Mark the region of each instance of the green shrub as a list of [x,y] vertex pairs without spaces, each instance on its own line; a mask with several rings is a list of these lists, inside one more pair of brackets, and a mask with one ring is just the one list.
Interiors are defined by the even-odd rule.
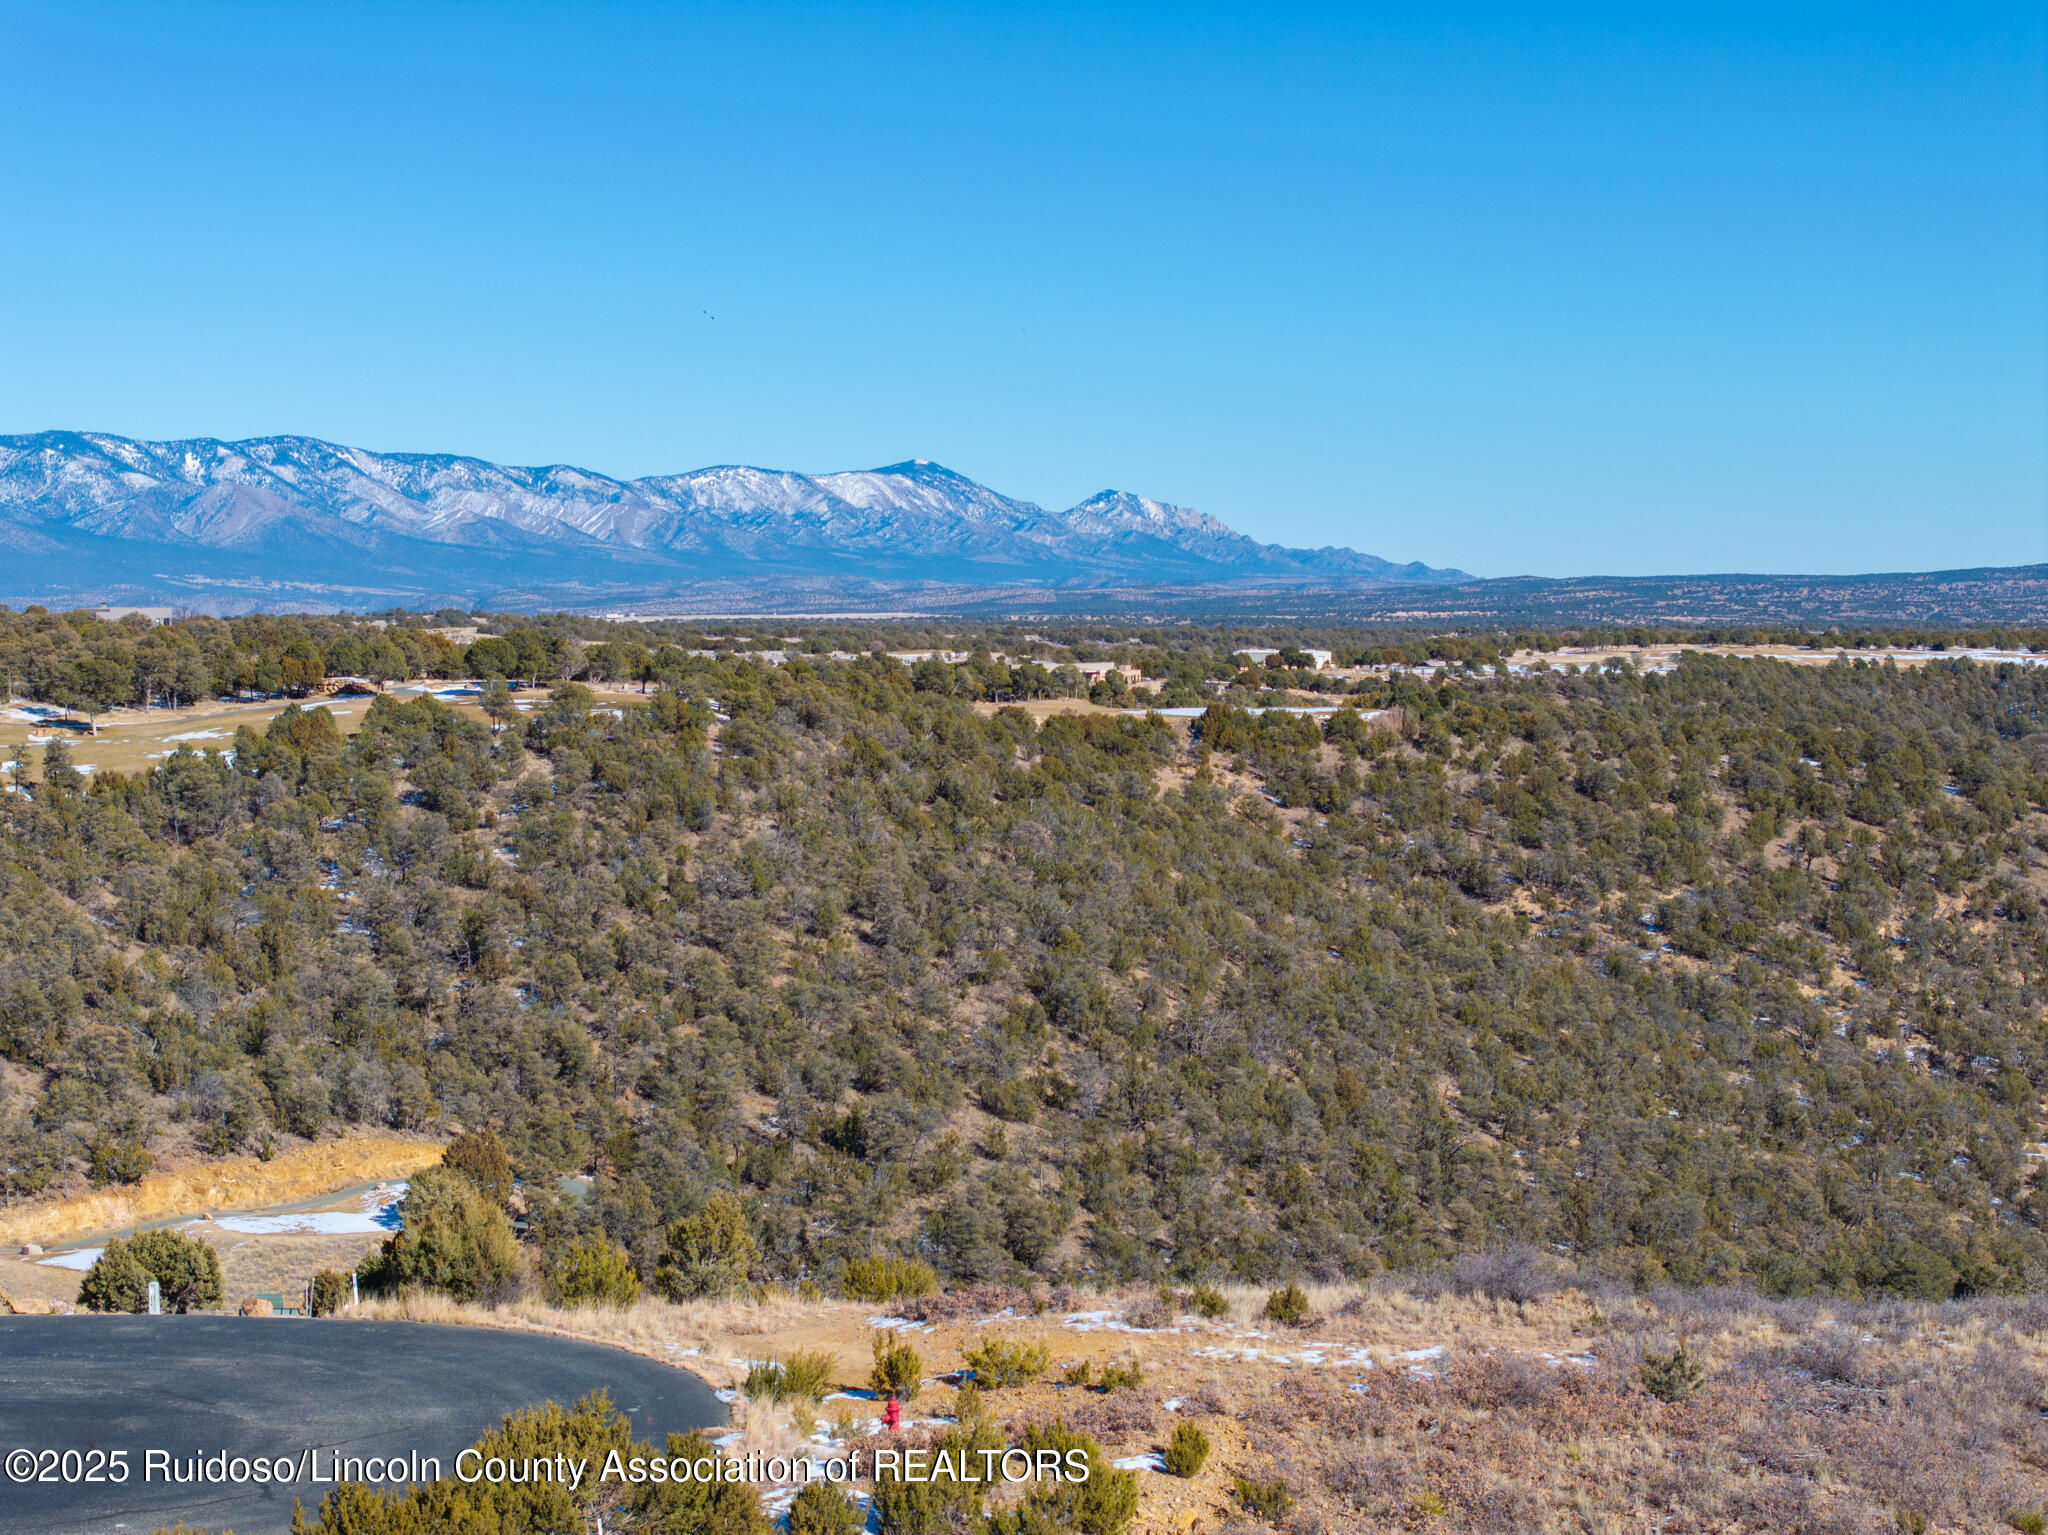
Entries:
[[549,1262],[547,1282],[550,1298],[560,1306],[599,1305],[628,1308],[638,1301],[642,1288],[629,1254],[600,1236],[576,1241]]
[[1196,1285],[1191,1295],[1192,1306],[1198,1315],[1209,1320],[1216,1320],[1228,1314],[1230,1301],[1215,1286],[1204,1283]]
[[914,1350],[887,1331],[877,1331],[872,1338],[873,1365],[869,1378],[869,1388],[881,1395],[893,1395],[903,1402],[914,1400],[921,1388],[922,1360]]
[[1134,1358],[1104,1363],[1097,1381],[1098,1389],[1104,1392],[1141,1387],[1144,1380],[1142,1363]]
[[791,1354],[784,1363],[785,1378],[788,1392],[791,1397],[817,1403],[831,1392],[837,1363],[835,1354],[825,1350],[803,1350]]
[[1092,1361],[1083,1360],[1063,1368],[1061,1380],[1070,1387],[1087,1387],[1091,1384],[1093,1368]]
[[379,1253],[364,1262],[360,1272],[363,1285],[375,1291],[389,1291],[416,1285],[445,1291],[459,1300],[479,1300],[509,1293],[519,1272],[520,1260],[515,1238],[504,1212],[485,1198],[466,1176],[437,1166],[415,1174],[399,1207],[404,1229],[384,1242]]
[[1273,1520],[1283,1517],[1292,1509],[1294,1501],[1291,1491],[1284,1479],[1254,1480],[1240,1475],[1233,1480],[1233,1496],[1240,1508],[1257,1517]]
[[975,1384],[983,1389],[997,1390],[1029,1383],[1045,1371],[1049,1363],[1047,1349],[1042,1345],[1009,1344],[997,1339],[983,1338],[977,1348],[962,1350],[962,1358],[973,1371]]
[[758,1247],[740,1204],[730,1195],[720,1194],[708,1199],[697,1213],[677,1220],[667,1231],[667,1251],[657,1264],[656,1285],[666,1297],[678,1300],[728,1295],[747,1285],[749,1269],[758,1256]]
[[758,1362],[750,1367],[742,1389],[750,1399],[770,1401],[800,1400],[815,1404],[830,1392],[835,1359],[828,1351],[798,1351],[787,1359]]
[[1176,1477],[1190,1478],[1198,1474],[1205,1463],[1210,1450],[1210,1442],[1204,1432],[1192,1422],[1179,1423],[1170,1437],[1163,1453],[1165,1469]]
[[750,1366],[740,1389],[750,1401],[779,1403],[788,1395],[784,1365],[777,1361],[755,1361]]
[[[306,1535],[422,1535],[426,1532],[491,1530],[496,1535],[549,1535],[594,1529],[601,1518],[611,1527],[705,1535],[775,1535],[754,1487],[738,1479],[650,1483],[624,1487],[590,1476],[574,1489],[566,1481],[545,1477],[465,1483],[451,1477],[396,1491],[359,1483],[342,1483],[322,1499],[317,1517],[295,1517],[292,1527]],[[630,1422],[599,1392],[566,1411],[552,1403],[511,1415],[474,1445],[478,1459],[587,1461],[595,1468],[615,1449],[626,1460],[651,1456],[692,1461],[723,1458],[701,1433],[668,1436],[662,1448],[632,1441]],[[622,1520],[613,1501],[623,1495],[627,1506]]]
[[1081,1535],[1116,1535],[1136,1516],[1138,1489],[1135,1473],[1113,1469],[1094,1438],[1058,1423],[1028,1428],[1018,1446],[1035,1456],[1042,1449],[1056,1452],[1064,1468],[1069,1451],[1080,1450],[1089,1466],[1086,1480],[1047,1480],[1035,1482],[1020,1504],[1009,1513],[991,1516],[987,1535],[1052,1535],[1056,1532],[1077,1532]]
[[1035,1117],[1039,1096],[1039,1087],[1035,1080],[1026,1075],[1004,1079],[985,1080],[977,1090],[983,1109],[998,1119],[1015,1123],[1030,1124]]
[[335,1315],[350,1300],[350,1284],[348,1275],[334,1269],[322,1269],[313,1275],[310,1298],[310,1313],[316,1317]]
[[2048,1513],[2039,1507],[2013,1511],[2007,1515],[2007,1523],[2021,1535],[2048,1535]]
[[856,1535],[865,1527],[865,1517],[857,1504],[825,1482],[810,1482],[801,1488],[789,1511],[786,1535]]
[[1675,1350],[1667,1354],[1646,1350],[1640,1366],[1640,1376],[1645,1387],[1651,1394],[1668,1403],[1680,1403],[1690,1398],[1705,1380],[1705,1368],[1682,1340]]
[[933,1455],[923,1480],[909,1480],[899,1471],[874,1479],[873,1496],[879,1535],[947,1535],[951,1531],[976,1528],[986,1487],[980,1476],[985,1451],[1001,1452],[1007,1446],[1003,1435],[985,1420],[972,1425],[962,1424],[945,1432],[932,1447]]
[[1282,1289],[1270,1293],[1263,1309],[1263,1318],[1282,1325],[1297,1326],[1307,1319],[1309,1312],[1307,1298],[1298,1283],[1291,1282]]
[[168,1229],[145,1231],[133,1238],[111,1240],[87,1272],[78,1294],[78,1303],[94,1311],[140,1313],[147,1309],[147,1285],[152,1278],[158,1282],[162,1309],[180,1314],[220,1303],[224,1292],[219,1255],[209,1243]]
[[88,1179],[96,1188],[112,1184],[133,1184],[138,1182],[152,1169],[153,1161],[139,1136],[108,1137],[95,1135],[87,1144]]
[[954,1417],[963,1424],[977,1422],[986,1414],[986,1406],[981,1391],[972,1378],[962,1382],[956,1391],[954,1402]]
[[914,1299],[931,1294],[937,1289],[937,1275],[930,1266],[922,1262],[886,1254],[871,1254],[848,1261],[840,1281],[841,1295],[850,1300],[881,1303],[901,1297]]
[[507,1205],[513,1192],[514,1176],[507,1153],[495,1132],[487,1128],[458,1135],[446,1147],[440,1165],[467,1178],[483,1197],[501,1208]]

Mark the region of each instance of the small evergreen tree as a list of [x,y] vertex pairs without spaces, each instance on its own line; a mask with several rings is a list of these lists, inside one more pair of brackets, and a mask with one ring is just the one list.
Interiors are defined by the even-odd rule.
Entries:
[[350,1287],[348,1274],[332,1269],[322,1269],[313,1275],[310,1299],[310,1311],[313,1316],[318,1317],[335,1315],[349,1301]]
[[1048,1352],[1044,1345],[1009,1344],[997,1339],[984,1338],[977,1347],[962,1350],[961,1357],[973,1371],[975,1384],[982,1389],[997,1390],[1028,1383],[1044,1372],[1048,1364]]
[[674,1221],[667,1233],[667,1251],[657,1264],[656,1283],[664,1295],[677,1300],[724,1295],[744,1286],[759,1251],[740,1204],[731,1195],[719,1194],[706,1201],[698,1213]]
[[873,1363],[869,1379],[869,1388],[881,1395],[893,1395],[903,1402],[914,1400],[921,1388],[922,1360],[916,1351],[887,1331],[877,1331],[872,1338]]
[[442,1166],[467,1178],[486,1199],[503,1209],[508,1204],[514,1188],[514,1176],[507,1153],[495,1132],[487,1127],[459,1135],[449,1143],[443,1154]]
[[1207,1283],[1195,1285],[1191,1295],[1192,1305],[1197,1314],[1208,1320],[1216,1320],[1228,1314],[1229,1302],[1219,1289]]
[[1306,1295],[1298,1283],[1291,1282],[1282,1289],[1271,1292],[1263,1310],[1263,1316],[1268,1320],[1287,1326],[1297,1326],[1307,1319],[1309,1311]]
[[156,1279],[164,1311],[180,1313],[219,1304],[224,1293],[218,1252],[203,1240],[166,1229],[143,1232],[131,1239],[112,1239],[86,1274],[79,1293],[79,1303],[94,1311],[140,1313],[146,1310],[148,1282]]
[[1163,1453],[1164,1468],[1173,1475],[1183,1478],[1191,1478],[1200,1472],[1210,1451],[1210,1442],[1204,1432],[1192,1422],[1182,1422],[1176,1426]]
[[787,1535],[856,1535],[865,1527],[865,1518],[857,1505],[837,1489],[823,1482],[810,1482],[801,1488],[788,1513]]
[[400,1209],[404,1229],[383,1243],[380,1253],[365,1262],[360,1272],[365,1286],[383,1292],[415,1284],[445,1291],[460,1300],[476,1300],[507,1291],[519,1270],[519,1256],[513,1231],[502,1210],[487,1200],[466,1176],[445,1168],[428,1168],[413,1177]]
[[1113,1469],[1094,1438],[1058,1423],[1034,1426],[1023,1434],[1018,1446],[1035,1456],[1041,1449],[1057,1452],[1064,1473],[1070,1452],[1080,1450],[1089,1469],[1086,1478],[1037,1481],[1014,1511],[990,1517],[988,1535],[1050,1535],[1054,1532],[1077,1532],[1081,1535],[1117,1535],[1135,1516],[1138,1499],[1137,1477],[1132,1472]]
[[560,1306],[599,1305],[626,1308],[638,1302],[642,1287],[628,1253],[600,1236],[575,1241],[551,1261],[546,1272],[549,1297]]
[[1675,1404],[1684,1402],[1696,1392],[1705,1379],[1704,1366],[1682,1339],[1672,1352],[1664,1353],[1646,1350],[1640,1366],[1640,1375],[1645,1388],[1661,1400]]

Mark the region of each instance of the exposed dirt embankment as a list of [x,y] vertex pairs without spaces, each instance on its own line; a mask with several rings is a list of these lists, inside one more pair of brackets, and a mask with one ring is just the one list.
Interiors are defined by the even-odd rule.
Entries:
[[0,1248],[35,1242],[47,1247],[89,1235],[190,1215],[273,1206],[318,1197],[355,1184],[406,1176],[441,1160],[442,1146],[431,1141],[383,1136],[353,1136],[342,1140],[284,1150],[267,1162],[249,1156],[211,1160],[147,1176],[140,1183],[57,1200],[32,1202],[0,1211]]

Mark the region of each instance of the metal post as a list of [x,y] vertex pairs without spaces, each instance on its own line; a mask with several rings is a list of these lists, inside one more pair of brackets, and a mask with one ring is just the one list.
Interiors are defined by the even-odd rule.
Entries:
[[153,1278],[148,1281],[146,1294],[147,1300],[147,1314],[157,1316],[162,1314],[162,1307],[160,1285],[158,1280]]
[[352,1305],[359,1306],[359,1294],[358,1271],[351,1271],[351,1286]]

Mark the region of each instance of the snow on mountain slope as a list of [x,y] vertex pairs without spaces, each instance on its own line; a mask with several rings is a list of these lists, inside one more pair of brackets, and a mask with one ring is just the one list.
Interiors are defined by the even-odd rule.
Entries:
[[146,442],[100,433],[49,432],[0,438],[0,521],[18,529],[9,542],[62,533],[182,550],[222,550],[254,557],[323,551],[346,564],[398,549],[438,567],[462,548],[585,562],[596,573],[610,560],[631,565],[641,579],[654,567],[740,576],[751,570],[912,576],[932,580],[1061,582],[1107,578],[1168,582],[1267,579],[1294,581],[1455,580],[1461,573],[1404,566],[1348,550],[1292,550],[1247,539],[1210,514],[1107,490],[1064,513],[1013,499],[926,459],[822,476],[730,465],[625,482],[572,466],[513,467],[456,455],[381,454],[304,437]]

